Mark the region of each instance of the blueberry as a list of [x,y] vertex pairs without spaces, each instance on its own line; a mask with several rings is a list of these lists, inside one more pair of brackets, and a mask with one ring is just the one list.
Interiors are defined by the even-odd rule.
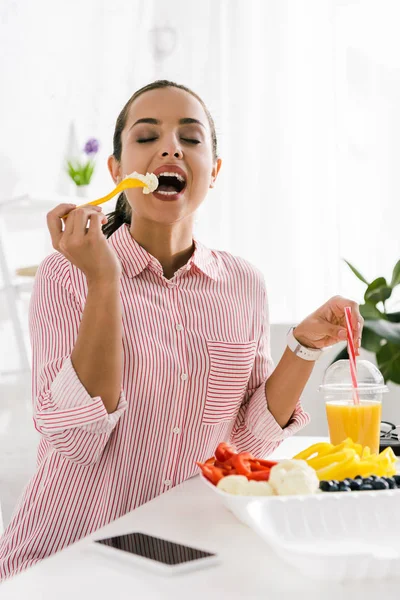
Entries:
[[351,491],[351,489],[347,482],[343,481],[339,483],[339,491],[343,492],[347,492]]
[[339,486],[339,483],[341,483],[337,480],[331,480],[331,483],[334,485]]
[[367,477],[362,480],[363,482],[363,484],[372,484],[375,480],[371,477]]
[[335,492],[339,491],[339,482],[333,481],[331,481],[331,486],[330,490],[331,492]]
[[343,481],[343,483],[347,483],[350,486],[353,480],[350,478],[345,478]]
[[379,490],[385,489],[389,489],[389,484],[385,481],[382,479],[378,479],[376,480],[375,480],[373,484],[372,483],[374,489]]
[[350,483],[350,488],[352,491],[356,491],[361,489],[362,484],[362,480],[353,480],[351,484]]
[[361,480],[364,478],[360,475],[356,475],[354,479],[357,480]]
[[372,484],[368,483],[363,483],[360,488],[362,491],[373,490]]
[[379,476],[375,475],[371,475],[369,478],[374,481],[379,480],[380,478]]
[[394,475],[393,478],[398,488],[399,486],[400,488],[400,475]]
[[395,489],[396,487],[396,483],[393,477],[383,477],[382,479],[388,483],[389,489]]
[[321,491],[328,492],[332,491],[331,490],[332,485],[331,481],[321,481],[319,486]]

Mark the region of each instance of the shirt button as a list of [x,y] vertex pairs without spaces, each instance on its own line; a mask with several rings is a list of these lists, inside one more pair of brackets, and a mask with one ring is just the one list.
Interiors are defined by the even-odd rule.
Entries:
[[185,373],[184,372],[181,376],[181,378],[184,382],[185,381],[188,379],[188,375]]
[[172,485],[172,481],[170,480],[164,480],[163,484],[168,487]]
[[178,331],[182,331],[183,329],[183,325],[179,324],[176,325],[176,330]]
[[175,427],[173,430],[173,433],[177,435],[178,434],[180,434],[181,430],[179,427]]

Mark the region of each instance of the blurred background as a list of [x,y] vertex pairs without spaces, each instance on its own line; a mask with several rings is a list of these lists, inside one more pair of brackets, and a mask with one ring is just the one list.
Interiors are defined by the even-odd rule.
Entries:
[[[36,437],[31,417],[30,354],[26,320],[33,274],[16,270],[37,265],[52,250],[45,220],[46,212],[62,200],[79,203],[81,191],[66,173],[66,160],[80,156],[87,139],[96,138],[99,143],[92,180],[83,193],[90,200],[106,194],[114,187],[106,166],[118,113],[136,89],[156,79],[164,78],[188,85],[203,98],[215,120],[223,166],[219,180],[197,215],[196,236],[206,245],[245,257],[263,271],[269,292],[273,359],[278,360],[284,348],[287,329],[337,293],[364,303],[365,284],[354,275],[343,259],[355,265],[369,283],[383,277],[390,285],[393,269],[399,258],[400,183],[397,161],[400,157],[400,39],[398,32],[400,5],[396,0],[174,0],[68,0],[1,0],[0,5],[0,378],[0,495],[5,522],[17,495],[34,469]],[[336,348],[318,362],[303,398],[313,421],[302,434],[326,435],[324,407],[317,390],[325,369],[340,348]],[[400,424],[400,396],[395,373],[400,371],[400,347],[387,358],[391,393],[385,397],[383,417]],[[378,297],[370,301],[382,311],[397,313],[397,287],[388,298],[381,280]],[[362,353],[374,363],[379,347],[399,342],[392,330],[392,337],[379,336]],[[113,200],[104,206],[105,213],[114,209]]]

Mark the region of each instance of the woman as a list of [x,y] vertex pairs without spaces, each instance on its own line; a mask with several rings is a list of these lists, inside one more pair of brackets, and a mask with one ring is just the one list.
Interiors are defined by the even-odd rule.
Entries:
[[[226,252],[212,251],[193,238],[194,213],[216,181],[221,166],[213,121],[202,100],[187,88],[162,80],[138,90],[123,109],[116,123],[113,154],[107,163],[115,184],[132,171],[156,173],[160,187],[151,195],[144,195],[139,188],[122,193],[108,222],[100,207],[59,205],[48,214],[48,224],[55,252],[44,260],[37,274],[30,307],[30,327],[33,352],[34,423],[41,436],[36,473],[28,485],[0,542],[0,571],[2,580],[85,536],[197,473],[196,462],[209,458],[221,440],[231,440],[237,448],[265,456],[309,421],[298,400],[311,372],[318,350],[346,338],[344,305],[352,305],[357,348],[361,334],[362,320],[356,304],[336,296],[294,328],[291,344],[274,371],[269,350],[269,325],[266,292],[261,273],[246,261]],[[69,213],[63,232],[61,216]]]

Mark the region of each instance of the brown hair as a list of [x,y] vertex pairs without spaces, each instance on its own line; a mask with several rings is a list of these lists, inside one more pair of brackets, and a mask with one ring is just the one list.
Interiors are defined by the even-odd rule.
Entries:
[[[214,161],[218,158],[217,147],[217,139],[215,125],[213,119],[204,102],[198,95],[186,86],[167,80],[158,80],[141,88],[135,92],[125,105],[117,119],[113,139],[113,154],[117,162],[121,160],[122,145],[121,136],[122,132],[125,127],[130,107],[135,100],[141,95],[148,91],[170,87],[181,89],[190,94],[198,100],[202,106],[206,114],[210,126]],[[131,211],[130,206],[123,192],[119,196],[115,207],[115,211],[108,214],[108,222],[101,228],[108,239],[119,227],[125,223],[131,224]]]

